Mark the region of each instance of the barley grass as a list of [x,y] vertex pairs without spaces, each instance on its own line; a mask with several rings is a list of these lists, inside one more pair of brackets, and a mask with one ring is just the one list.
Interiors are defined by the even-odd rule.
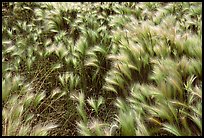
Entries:
[[202,131],[202,20],[202,6],[200,2],[83,2],[75,3],[71,2],[2,2],[2,135],[7,136],[104,136],[202,136]]

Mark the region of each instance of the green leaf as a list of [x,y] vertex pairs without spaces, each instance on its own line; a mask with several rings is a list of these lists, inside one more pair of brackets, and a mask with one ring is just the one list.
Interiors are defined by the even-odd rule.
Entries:
[[46,96],[45,92],[41,92],[37,94],[33,102],[33,103],[36,108],[39,103],[40,105],[40,103]]

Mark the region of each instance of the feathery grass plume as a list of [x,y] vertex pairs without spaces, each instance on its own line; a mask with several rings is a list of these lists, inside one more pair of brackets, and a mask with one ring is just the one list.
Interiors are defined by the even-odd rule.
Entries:
[[88,117],[86,112],[85,109],[86,104],[85,101],[84,97],[85,99],[85,97],[83,92],[81,92],[77,94],[72,94],[71,97],[72,99],[77,101],[78,102],[77,106],[77,110],[83,121],[83,123],[87,124],[88,120],[88,118],[86,117]]
[[[155,80],[158,86],[161,86],[162,92],[164,92],[166,96],[170,98],[171,97],[173,96],[175,99],[178,95],[181,100],[183,99],[183,97],[182,82],[180,73],[178,71],[178,64],[172,60],[170,59],[167,59],[159,61],[156,64],[160,66],[154,66],[153,70],[153,74],[149,77],[154,80]],[[173,94],[170,94],[171,93]],[[167,96],[168,95],[170,96]]]
[[58,88],[56,88],[52,91],[51,98],[52,98],[56,100],[64,96],[65,94],[66,96],[66,92],[64,92]]
[[202,57],[202,52],[201,47],[202,49],[201,39],[195,36],[191,36],[183,43],[185,44],[183,44],[185,48],[184,51],[186,54],[186,56],[190,57],[195,58],[201,59]]
[[89,104],[95,111],[98,116],[98,113],[100,105],[104,103],[104,101],[103,97],[99,97],[98,100],[94,99],[91,97],[92,98],[88,99],[87,100]]
[[93,119],[89,122],[88,127],[92,133],[92,136],[104,136],[105,135],[104,132],[105,127],[106,129],[107,124],[100,121],[96,119]]
[[83,121],[79,121],[81,122],[77,122],[78,129],[77,127],[78,131],[78,133],[83,136],[91,136],[92,134],[89,129],[85,124]]
[[202,35],[202,7],[200,2],[182,2],[154,3],[150,2],[144,3],[139,2],[133,3],[119,2],[115,3],[109,2],[82,2],[78,3],[56,2],[52,3],[48,2],[35,3],[3,2],[2,7],[2,130],[3,135],[13,135],[18,136],[25,135],[82,135],[113,136],[124,135],[149,136],[177,135],[198,136],[202,135],[202,65],[201,61]]
[[124,112],[120,112],[118,116],[117,115],[117,119],[120,125],[119,127],[121,127],[121,135],[124,136],[133,136],[136,134],[135,131],[134,121],[135,123],[134,119],[134,115],[132,115],[131,109],[130,111]]
[[162,125],[165,127],[161,128],[171,133],[176,136],[182,136],[183,135],[175,125],[167,124]]
[[[8,136],[15,136],[34,135],[38,135],[38,132],[35,130],[33,130],[33,126],[31,125],[33,122],[34,114],[32,113],[28,113],[33,107],[37,107],[41,102],[41,101],[44,97],[44,93],[43,92],[38,94],[33,94],[31,87],[29,87],[29,83],[27,88],[25,87],[21,87],[21,82],[24,80],[17,77],[18,76],[11,77],[11,76],[4,79],[3,80],[3,96],[3,103],[4,101],[2,114],[3,120],[3,127],[2,131],[3,135]],[[44,130],[43,134],[41,133],[43,135],[47,135],[47,132],[51,130],[53,127]],[[38,129],[42,130],[44,128],[42,127],[38,127]],[[20,87],[22,89],[16,89],[16,87]],[[24,93],[21,91],[26,91],[29,93]],[[43,126],[48,128],[48,125]],[[8,86],[6,85],[11,84],[13,85]]]

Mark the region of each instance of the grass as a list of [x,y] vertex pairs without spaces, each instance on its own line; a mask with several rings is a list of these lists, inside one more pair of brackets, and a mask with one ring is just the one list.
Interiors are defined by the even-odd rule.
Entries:
[[76,136],[80,135],[85,136],[202,136],[202,25],[202,7],[200,2],[170,2],[166,3],[160,2],[115,2],[85,2],[75,3],[43,2],[39,3],[27,2],[2,2],[2,135],[7,136]]

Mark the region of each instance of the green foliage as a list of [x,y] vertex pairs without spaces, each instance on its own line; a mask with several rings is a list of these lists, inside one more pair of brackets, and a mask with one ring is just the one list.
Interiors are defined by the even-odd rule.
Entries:
[[144,2],[80,2],[76,3],[58,2],[2,2],[2,134],[6,136],[35,136],[48,135],[52,136],[61,135],[106,136],[173,136],[202,136],[202,130],[202,15],[202,7],[200,2]]

